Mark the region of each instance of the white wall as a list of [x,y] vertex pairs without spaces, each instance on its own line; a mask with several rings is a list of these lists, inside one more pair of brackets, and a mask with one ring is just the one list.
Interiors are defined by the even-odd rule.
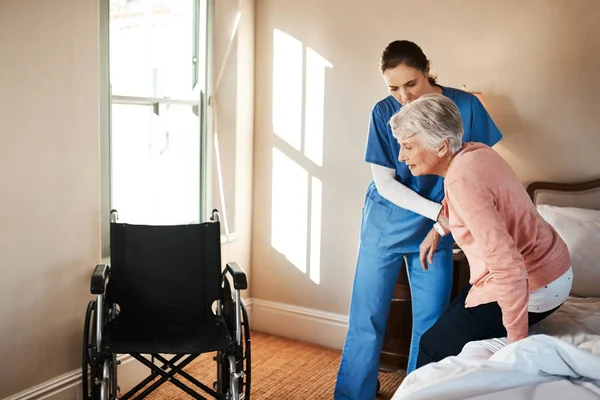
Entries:
[[[342,320],[347,315],[355,267],[360,217],[366,187],[370,179],[369,167],[363,162],[369,112],[375,102],[387,95],[378,67],[381,51],[391,41],[403,38],[417,42],[431,61],[441,84],[461,88],[464,83],[469,89],[483,92],[489,111],[506,137],[497,149],[511,163],[525,184],[534,180],[577,181],[600,176],[600,167],[596,153],[600,146],[599,81],[596,74],[600,64],[600,35],[596,34],[600,2],[581,0],[488,1],[468,0],[419,2],[406,0],[383,0],[369,3],[358,0],[258,0],[256,27],[256,100],[254,198],[252,262],[253,298],[268,301],[270,311],[282,303],[303,308],[300,313],[316,310],[335,314],[328,321]],[[282,30],[316,51],[334,66],[326,71],[324,117],[324,161],[322,167],[307,161],[305,156],[274,135],[272,122],[273,29]],[[313,176],[322,180],[321,282],[316,284],[271,246],[272,198],[272,147],[280,149]],[[259,318],[259,329],[266,329],[269,319],[259,316],[259,302],[255,303],[254,318]],[[288,213],[289,218],[303,210],[299,208]],[[295,228],[290,228],[289,236],[293,236]],[[286,89],[294,90],[292,81]]]

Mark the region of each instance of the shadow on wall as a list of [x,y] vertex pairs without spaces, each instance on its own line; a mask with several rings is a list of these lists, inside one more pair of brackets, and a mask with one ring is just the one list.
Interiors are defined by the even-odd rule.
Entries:
[[[492,93],[485,93],[486,108],[503,134],[503,138],[495,147],[500,154],[504,157],[514,170],[521,172],[519,177],[525,186],[534,179],[538,180],[551,179],[551,174],[545,167],[550,159],[561,160],[561,149],[565,140],[565,136],[550,137],[541,126],[533,123],[521,115],[509,97]],[[551,146],[547,145],[549,141],[554,141]]]
[[515,170],[529,170],[535,168],[532,157],[523,157],[522,152],[523,140],[530,141],[526,147],[535,146],[538,141],[537,129],[532,123],[525,120],[517,111],[512,102],[507,96],[499,95],[492,93],[486,93],[484,98],[485,106],[503,135],[503,138],[495,147],[498,151],[511,165]]

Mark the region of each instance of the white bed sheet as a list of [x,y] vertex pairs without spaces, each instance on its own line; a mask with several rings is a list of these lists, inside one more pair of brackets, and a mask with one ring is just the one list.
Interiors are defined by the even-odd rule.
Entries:
[[517,399],[555,399],[600,400],[600,298],[584,298],[570,297],[558,311],[531,329],[529,338],[509,345],[501,340],[473,342],[466,346],[461,354],[420,368],[405,378],[392,400],[410,399],[419,400],[431,399],[440,400],[465,399],[480,400]]
[[547,334],[579,347],[584,343],[594,339],[600,337],[600,298],[582,298],[570,296],[567,300],[556,312],[530,329],[530,334]]

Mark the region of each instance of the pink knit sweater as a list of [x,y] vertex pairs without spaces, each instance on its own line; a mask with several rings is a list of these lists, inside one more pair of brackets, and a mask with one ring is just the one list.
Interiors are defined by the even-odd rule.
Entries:
[[469,262],[471,288],[464,307],[472,307],[490,302],[497,301],[502,310],[504,324],[510,343],[528,336],[528,304],[530,292],[548,284],[566,272],[571,264],[570,255],[566,245],[553,228],[541,218],[521,183],[507,162],[491,148],[481,143],[466,143],[453,159],[444,181],[445,190],[444,209],[450,223],[450,229],[457,243],[463,250]]

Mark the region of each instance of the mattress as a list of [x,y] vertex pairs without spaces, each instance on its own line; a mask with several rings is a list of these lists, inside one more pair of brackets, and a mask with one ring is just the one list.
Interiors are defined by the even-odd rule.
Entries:
[[504,339],[494,339],[466,344],[461,354],[423,367],[408,375],[394,395],[391,400],[410,399],[420,400],[431,399],[441,400],[464,399],[482,400],[511,399],[527,399],[538,400],[575,398],[579,400],[600,400],[600,298],[582,298],[571,296],[556,312],[532,328],[529,338],[510,344]]

